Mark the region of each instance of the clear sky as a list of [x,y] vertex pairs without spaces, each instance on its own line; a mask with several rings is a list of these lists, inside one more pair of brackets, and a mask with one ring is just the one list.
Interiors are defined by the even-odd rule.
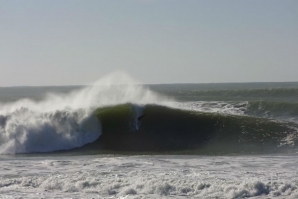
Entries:
[[28,0],[24,1],[14,0],[0,0],[0,86],[41,85],[74,85],[87,84],[111,72],[122,69],[144,83],[191,83],[214,82],[298,81],[298,0],[292,0],[153,0],[124,0],[118,1],[104,0]]

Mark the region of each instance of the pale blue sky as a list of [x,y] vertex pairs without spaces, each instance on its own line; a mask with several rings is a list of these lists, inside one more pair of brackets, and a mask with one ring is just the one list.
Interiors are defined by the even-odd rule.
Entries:
[[70,85],[87,84],[115,70],[124,70],[144,83],[186,83],[219,82],[290,81],[298,81],[298,0],[235,0],[231,1],[215,0],[123,0],[119,1],[81,0],[28,0],[24,1],[10,0],[0,0],[0,86],[41,85]]

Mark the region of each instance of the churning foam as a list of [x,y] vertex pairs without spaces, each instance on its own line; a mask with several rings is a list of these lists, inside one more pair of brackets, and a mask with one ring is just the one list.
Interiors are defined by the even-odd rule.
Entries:
[[297,159],[293,156],[197,156],[151,156],[93,156],[43,157],[28,157],[21,159],[2,159],[0,166],[1,175],[0,188],[0,198],[118,198],[216,198],[298,198],[297,177]]
[[143,104],[152,103],[159,103],[165,99],[145,88],[126,74],[122,72],[115,72],[82,89],[74,91],[68,94],[48,94],[43,100],[38,102],[28,99],[21,99],[16,102],[10,103],[0,104],[0,154],[30,153],[31,152],[47,152],[59,150],[65,150],[81,146],[94,141],[101,135],[101,127],[100,123],[92,113],[98,107],[127,103]]
[[227,101],[229,102],[221,101],[192,101],[188,102],[175,102],[171,105],[177,108],[188,110],[203,112],[212,113],[217,113],[233,115],[245,115],[249,106],[248,102],[233,102]]

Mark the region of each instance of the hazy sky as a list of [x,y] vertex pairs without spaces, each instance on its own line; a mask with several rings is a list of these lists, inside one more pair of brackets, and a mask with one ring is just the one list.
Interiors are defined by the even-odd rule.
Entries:
[[0,0],[0,86],[33,85],[70,85],[87,84],[113,71],[124,70],[144,83],[180,83],[225,82],[278,81],[298,81],[298,0],[235,0],[231,1],[215,0],[124,0],[118,1],[78,0]]

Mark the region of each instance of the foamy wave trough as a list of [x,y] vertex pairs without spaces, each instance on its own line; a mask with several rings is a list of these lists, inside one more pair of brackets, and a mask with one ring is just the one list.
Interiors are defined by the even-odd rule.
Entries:
[[[0,182],[0,193],[4,196],[11,196],[15,198],[23,197],[32,198],[144,198],[246,198],[252,197],[263,198],[297,198],[298,194],[296,174],[297,163],[293,157],[282,156],[264,157],[219,157],[185,156],[181,158],[174,156],[168,156],[164,157],[156,156],[133,156],[131,157],[74,157],[49,159],[19,160],[10,160],[2,161],[0,168],[4,172]],[[17,165],[22,166],[23,170],[17,172],[17,167],[11,170],[7,170],[11,165]]]

